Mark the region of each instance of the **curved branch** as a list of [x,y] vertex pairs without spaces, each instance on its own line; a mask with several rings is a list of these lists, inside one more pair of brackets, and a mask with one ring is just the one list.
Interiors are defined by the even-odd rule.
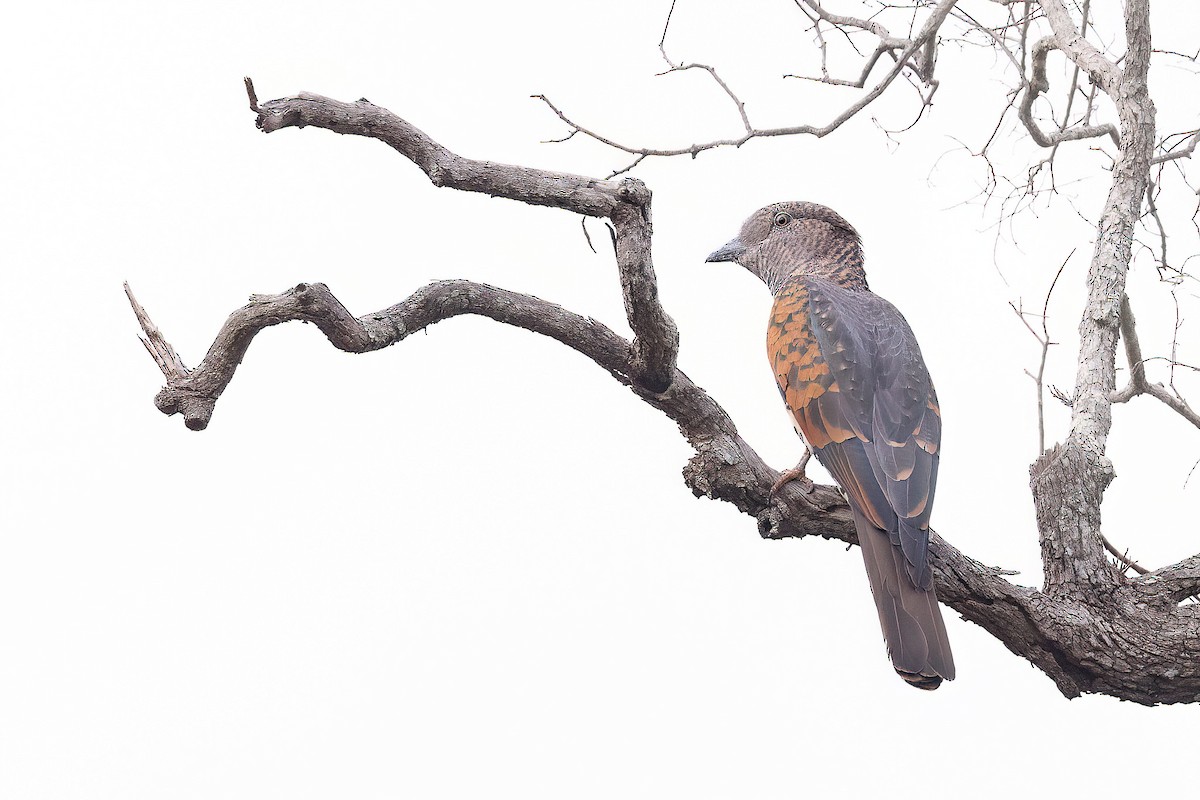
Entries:
[[632,345],[631,371],[639,385],[655,392],[664,391],[670,384],[674,373],[679,344],[679,335],[676,325],[666,313],[658,299],[657,282],[651,259],[652,233],[650,215],[650,192],[640,180],[628,179],[622,182],[622,194],[632,202],[619,203],[610,216],[614,230],[616,256],[627,317],[635,336]]
[[743,103],[738,96],[719,75],[713,66],[699,63],[690,63],[684,64],[673,61],[666,52],[665,42],[675,8],[675,4],[673,0],[667,16],[662,35],[658,46],[661,56],[669,68],[666,72],[679,72],[694,69],[700,69],[706,71],[735,105],[745,130],[749,134],[753,129]]
[[1126,386],[1109,394],[1109,398],[1112,403],[1124,403],[1139,395],[1146,394],[1158,399],[1193,425],[1200,429],[1200,414],[1181,397],[1171,393],[1160,383],[1151,383],[1146,377],[1145,362],[1136,328],[1136,320],[1133,314],[1128,296],[1123,295],[1121,305],[1120,333],[1125,345],[1126,356],[1130,370],[1130,381]]
[[1121,143],[1117,127],[1110,123],[1097,125],[1083,124],[1058,129],[1048,134],[1042,130],[1032,116],[1032,107],[1038,96],[1050,89],[1046,73],[1046,62],[1049,51],[1063,49],[1056,36],[1048,36],[1036,41],[1031,50],[1032,60],[1032,74],[1018,111],[1019,118],[1035,143],[1044,148],[1054,147],[1064,142],[1108,135],[1116,145]]
[[1122,80],[1122,72],[1113,61],[1108,58],[1086,39],[1075,25],[1063,0],[1039,0],[1039,4],[1053,32],[1056,45],[1068,58],[1086,72],[1094,83],[1115,100]]
[[674,372],[679,340],[677,328],[660,304],[651,258],[650,214],[651,194],[644,183],[635,179],[601,181],[571,174],[469,159],[455,154],[404,119],[363,99],[350,104],[309,93],[259,104],[250,77],[244,81],[258,128],[267,134],[287,127],[317,126],[339,133],[377,138],[401,153],[424,171],[435,185],[504,197],[529,204],[553,206],[589,216],[610,217],[617,231],[617,259],[629,324],[635,335],[629,369],[638,385],[654,391],[665,391]]
[[856,18],[850,16],[833,14],[822,7],[822,5],[814,0],[793,0],[798,7],[802,4],[808,7],[821,19],[835,26],[843,26],[855,28],[872,33],[880,40],[881,46],[891,49],[899,49],[904,47],[908,44],[907,40],[897,38],[892,36],[888,29],[876,20]]
[[[625,385],[632,385],[629,367],[630,343],[599,323],[533,297],[467,281],[441,281],[427,285],[397,305],[359,318],[354,317],[324,284],[300,284],[278,295],[252,295],[249,303],[233,312],[226,320],[199,366],[178,376],[168,375],[168,384],[156,397],[155,404],[166,414],[184,413],[187,426],[196,431],[207,427],[214,405],[231,381],[254,337],[265,328],[286,322],[299,321],[315,324],[336,348],[351,353],[364,353],[388,347],[442,320],[466,313],[477,314],[549,336],[583,353]],[[208,412],[202,416],[186,417],[185,406],[197,400]],[[153,324],[144,310],[138,316],[144,327]],[[130,290],[125,287],[132,304],[137,304]]]
[[[631,344],[602,324],[543,300],[466,280],[432,282],[395,306],[355,318],[324,284],[302,284],[277,295],[257,295],[229,316],[200,365],[178,378],[170,379],[154,400],[163,414],[183,414],[189,429],[206,428],[219,395],[226,389],[255,335],[265,328],[293,320],[314,323],[337,349],[362,354],[392,345],[443,320],[471,313],[548,336],[585,355],[648,403],[673,419],[696,452],[683,471],[685,480],[694,493],[729,502],[757,519],[760,532],[766,538],[817,536],[857,544],[848,506],[836,487],[815,485],[806,493],[796,482],[785,484],[772,498],[770,489],[779,476],[738,434],[729,414],[677,369],[667,390],[656,394],[636,386],[631,376]],[[978,563],[931,531],[930,549],[940,600],[985,629],[1047,673],[1067,697],[1098,690],[1096,668],[1086,661],[1098,643],[1079,637],[1077,620],[1086,608],[1007,581],[1002,570]],[[1159,688],[1152,693],[1123,687],[1119,696],[1143,702],[1179,702],[1180,698]],[[1178,575],[1158,574],[1178,588],[1188,577],[1184,565],[1177,565]],[[155,327],[143,309],[139,315],[145,326]],[[1194,691],[1186,681],[1179,690]]]
[[[862,89],[880,57],[886,53],[894,56],[896,50],[903,50],[910,44],[909,40],[894,37],[885,26],[874,19],[863,19],[830,13],[814,0],[792,0],[804,14],[814,21],[814,28],[821,42],[822,66],[822,78],[814,78],[798,75],[786,75],[816,82]],[[826,53],[820,26],[822,20],[839,29],[852,28],[871,33],[879,39],[877,46],[864,65],[858,78],[854,80],[831,78],[828,73]],[[933,59],[923,50],[917,54],[913,66],[926,82],[931,78]],[[816,15],[816,19],[809,15],[806,7]],[[927,38],[931,44],[935,38],[931,36]]]
[[482,193],[536,205],[551,206],[590,216],[608,217],[619,203],[629,201],[621,182],[603,181],[576,175],[466,158],[453,152],[404,119],[363,99],[348,103],[307,92],[257,105],[251,80],[246,77],[247,90],[258,117],[255,124],[266,134],[285,128],[313,126],[344,134],[376,138],[399,152],[423,170],[435,186]]

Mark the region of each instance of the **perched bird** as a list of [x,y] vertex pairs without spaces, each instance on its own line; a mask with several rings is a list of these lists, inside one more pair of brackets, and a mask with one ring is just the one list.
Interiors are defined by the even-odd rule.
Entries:
[[[848,497],[883,632],[894,668],[905,681],[926,690],[955,677],[954,664],[933,585],[928,549],[928,532],[938,468],[941,420],[935,391],[914,335],[900,311],[867,288],[861,239],[855,229],[832,209],[810,202],[783,202],[759,209],[746,220],[737,236],[707,257],[707,262],[734,261],[764,280],[774,297],[767,337],[768,356],[786,406],[799,432]],[[803,475],[802,467],[780,480]]]

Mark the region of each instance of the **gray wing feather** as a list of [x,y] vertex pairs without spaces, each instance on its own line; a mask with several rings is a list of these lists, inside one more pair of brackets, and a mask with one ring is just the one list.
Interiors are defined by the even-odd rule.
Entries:
[[[822,418],[844,420],[866,445],[861,461],[856,453],[845,453],[846,464],[871,496],[880,489],[883,502],[873,508],[875,518],[889,525],[886,532],[907,561],[907,572],[916,587],[927,590],[933,583],[928,554],[928,528],[939,456],[941,424],[936,411],[936,397],[916,339],[902,314],[887,301],[869,292],[849,290],[824,281],[811,279],[807,282],[815,337],[839,391],[818,398]],[[830,456],[820,452],[830,447],[818,449],[817,456],[823,463]]]

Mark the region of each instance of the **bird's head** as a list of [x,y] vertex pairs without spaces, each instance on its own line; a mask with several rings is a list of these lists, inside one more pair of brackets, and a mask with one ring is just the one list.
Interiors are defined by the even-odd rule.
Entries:
[[861,243],[858,233],[845,219],[827,207],[809,202],[792,201],[772,204],[756,211],[744,222],[738,235],[705,258],[708,262],[729,261],[738,263],[762,279],[774,294],[793,276],[809,275],[824,278],[849,287],[866,289]]

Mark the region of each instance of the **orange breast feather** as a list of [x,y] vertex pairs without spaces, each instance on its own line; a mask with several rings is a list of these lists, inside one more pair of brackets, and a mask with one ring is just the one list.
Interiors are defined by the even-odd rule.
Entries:
[[842,410],[838,386],[822,354],[811,328],[808,290],[802,282],[780,292],[772,308],[767,340],[768,355],[785,403],[806,441],[814,448],[821,448],[833,442],[841,442],[858,435]]

